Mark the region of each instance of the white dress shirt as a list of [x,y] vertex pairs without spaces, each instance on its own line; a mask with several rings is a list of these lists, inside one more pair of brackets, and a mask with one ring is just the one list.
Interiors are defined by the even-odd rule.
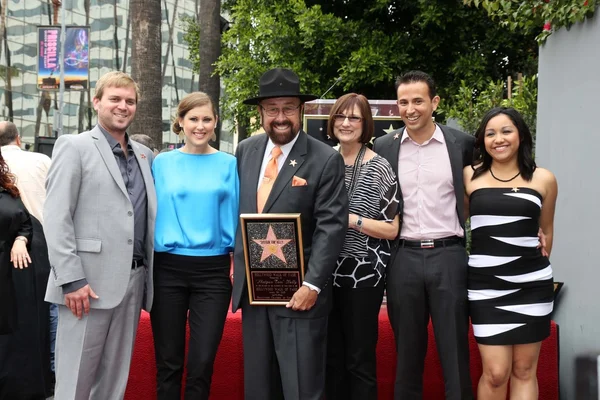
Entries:
[[[269,137],[269,139],[266,146],[260,171],[257,189],[257,192],[263,180],[267,164],[271,158],[271,153],[272,149],[276,146]],[[282,152],[282,154],[278,157],[277,162],[278,172],[280,172],[291,150],[295,144],[297,140],[299,135],[297,134],[290,142],[284,145],[279,146]],[[320,288],[306,281],[303,281],[303,284],[313,290],[317,291],[317,293],[320,293]]]
[[23,151],[18,145],[6,145],[1,148],[2,155],[6,162],[10,171],[16,178],[16,185],[20,192],[20,197],[28,211],[43,224],[43,208],[46,197],[46,192],[45,183],[48,171],[52,160],[47,156],[41,153]]
[[[277,146],[269,138],[266,146],[260,171],[259,179],[257,189],[259,188],[263,180],[266,168],[267,165],[271,158],[272,149]],[[280,172],[290,152],[297,140],[299,135],[297,134],[290,142],[284,145],[279,146],[282,152],[282,154],[278,157],[277,162],[278,172]]]

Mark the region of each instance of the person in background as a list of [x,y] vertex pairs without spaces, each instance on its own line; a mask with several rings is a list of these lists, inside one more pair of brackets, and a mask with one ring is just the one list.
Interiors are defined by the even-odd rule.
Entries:
[[32,260],[32,267],[13,276],[18,302],[21,329],[15,334],[0,341],[0,346],[8,346],[10,356],[5,365],[11,365],[7,371],[0,371],[0,375],[10,376],[14,392],[19,392],[22,399],[34,394],[47,397],[53,392],[54,353],[58,314],[57,304],[48,304],[43,300],[50,270],[48,251],[43,228],[43,208],[46,197],[45,181],[52,161],[47,155],[21,150],[22,140],[15,124],[9,121],[2,121],[0,125],[0,143],[5,161],[14,177],[22,202],[30,213],[33,232],[33,238],[30,244],[30,256]]
[[16,178],[16,184],[20,192],[21,199],[32,216],[43,224],[43,209],[46,197],[46,190],[45,185],[48,172],[51,165],[51,158],[41,153],[24,151],[21,149],[22,141],[15,124],[9,121],[0,122],[0,145],[4,154],[4,158],[12,173]]
[[[13,282],[13,268],[23,269],[28,267],[31,261],[27,247],[31,242],[33,232],[29,213],[20,198],[18,189],[15,184],[15,177],[11,174],[0,149],[0,340],[4,341],[5,337],[18,329],[17,316],[17,298]],[[11,349],[4,345],[0,347],[0,369],[3,373],[0,377],[0,398],[5,399],[21,398],[12,389],[13,383],[10,376],[4,373],[17,366],[10,364],[7,356]]]
[[93,104],[99,122],[91,131],[60,136],[56,141],[47,181],[47,196],[44,208],[44,219],[51,265],[51,272],[45,300],[60,304],[56,351],[56,379],[55,398],[59,400],[90,399],[107,400],[122,399],[125,393],[141,309],[151,310],[153,295],[153,246],[156,197],[151,170],[153,155],[149,149],[129,139],[127,131],[135,116],[139,97],[139,87],[127,73],[112,71],[102,76],[96,83]]
[[156,156],[159,152],[157,148],[156,147],[154,140],[149,136],[144,134],[135,134],[130,136],[130,139],[147,147],[151,150],[152,150],[154,155]]
[[396,342],[397,356],[395,399],[408,400],[420,400],[423,394],[422,379],[428,342],[428,323],[431,316],[437,346],[444,375],[446,400],[467,400],[473,398],[470,374],[468,335],[469,326],[467,294],[467,256],[464,237],[464,199],[463,168],[472,162],[474,137],[463,132],[434,122],[433,115],[440,101],[433,79],[423,71],[410,71],[397,78],[396,87],[398,108],[405,127],[378,138],[374,145],[374,151],[387,159],[398,177],[401,203],[401,226],[399,243],[387,272],[387,307]]
[[[483,373],[478,383],[477,398],[487,400],[506,399],[510,379],[510,399],[538,399],[538,387],[536,375],[541,342],[550,335],[550,318],[553,307],[554,292],[552,268],[547,256],[552,250],[554,215],[558,189],[555,176],[548,170],[537,167],[534,160],[532,135],[522,116],[515,109],[499,107],[491,110],[485,115],[476,133],[476,153],[473,165],[464,168],[465,193],[468,197],[471,222],[471,250],[469,258],[468,292],[471,321],[483,364]],[[545,237],[545,248],[541,249],[538,235],[540,227]]]
[[231,155],[217,150],[208,144],[219,121],[212,101],[206,93],[196,92],[185,96],[179,104],[172,131],[185,136],[185,145],[181,148],[157,155],[153,168],[158,204],[155,239],[155,286],[154,303],[151,316],[157,367],[157,396],[159,400],[180,399],[185,352],[186,324],[189,320],[190,331],[185,392],[185,399],[208,399],[210,390],[214,362],[223,331],[231,295],[230,266],[238,220],[239,184],[236,159]]
[[385,287],[385,271],[390,258],[391,244],[399,232],[398,182],[389,162],[367,147],[374,133],[374,123],[368,100],[362,95],[350,93],[339,98],[333,106],[328,120],[328,136],[339,143],[339,151],[345,161],[345,184],[349,200],[348,226],[344,245],[337,261],[337,266],[333,274],[333,308],[329,316],[327,348],[327,359],[326,392],[328,400],[377,400],[376,349],[378,334],[379,314]]

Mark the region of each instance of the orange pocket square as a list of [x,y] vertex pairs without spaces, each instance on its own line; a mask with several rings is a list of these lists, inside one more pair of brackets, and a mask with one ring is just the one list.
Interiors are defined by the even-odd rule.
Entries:
[[297,176],[293,176],[292,183],[292,187],[299,186],[307,186],[307,181],[304,179]]

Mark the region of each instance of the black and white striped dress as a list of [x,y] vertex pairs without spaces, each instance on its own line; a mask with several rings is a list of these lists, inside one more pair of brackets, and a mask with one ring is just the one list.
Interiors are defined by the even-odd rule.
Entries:
[[[337,261],[337,266],[333,276],[333,283],[334,287],[355,288],[374,287],[384,280],[386,266],[389,260],[391,243],[387,240],[373,238],[365,234],[349,228],[347,232],[343,248]],[[366,218],[391,222],[398,213],[398,181],[388,161],[379,155],[375,155],[374,157],[361,165],[359,178],[349,205],[349,212]],[[346,165],[345,182],[347,190],[350,185],[353,166]]]
[[468,288],[471,320],[475,336],[478,343],[490,345],[509,345],[539,342],[550,335],[550,315],[553,309],[553,281],[552,268],[547,257],[543,256],[538,246],[539,219],[542,205],[542,197],[538,192],[529,188],[521,187],[517,188],[484,188],[475,190],[470,197],[470,207],[472,239],[469,261],[469,271]]

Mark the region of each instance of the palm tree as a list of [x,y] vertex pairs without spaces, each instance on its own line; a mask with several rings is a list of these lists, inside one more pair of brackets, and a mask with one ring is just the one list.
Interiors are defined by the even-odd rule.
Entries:
[[168,66],[169,56],[171,57],[173,76],[173,81],[174,85],[176,102],[179,103],[178,83],[174,56],[173,51],[173,38],[174,28],[176,21],[177,10],[178,4],[178,0],[175,0],[173,8],[172,22],[169,22],[169,11],[166,0],[163,0],[163,3],[166,14],[166,20],[169,33],[167,44],[167,48],[164,57],[164,63],[162,67],[162,76],[161,74],[162,82],[163,87],[165,84],[165,78],[167,66]]
[[130,134],[139,133],[149,135],[159,147],[162,147],[162,96],[161,73],[161,6],[160,1],[152,0],[130,0],[129,11],[131,22],[131,29],[132,51],[130,60],[131,68],[131,74],[138,84],[141,92],[141,98],[138,102],[136,117],[130,129]]
[[[221,31],[220,26],[221,22],[220,11],[220,0],[200,0],[200,10],[199,23],[200,27],[199,64],[199,90],[208,94],[213,99],[217,114],[219,110],[220,90],[220,76],[214,73],[215,67],[214,65],[221,53]],[[214,130],[217,136],[214,144],[218,149],[220,133],[220,129],[218,128]]]
[[[80,95],[80,99],[78,117],[78,132],[84,131],[84,119],[87,119],[87,125],[86,129],[91,130],[92,111],[91,100],[91,91],[89,83],[85,91],[81,91]],[[89,26],[90,12],[90,0],[84,0],[84,6],[86,18],[85,26]],[[87,94],[87,102],[84,100]],[[115,24],[116,26],[116,19]]]
[[12,97],[12,77],[16,72],[11,65],[10,51],[8,46],[6,22],[7,0],[2,0],[0,7],[0,31],[2,35],[2,40],[0,43],[0,58],[3,50],[6,52],[6,65],[0,70],[3,72],[2,77],[5,83],[5,103],[8,109],[9,116],[9,120],[13,122],[14,115]]

